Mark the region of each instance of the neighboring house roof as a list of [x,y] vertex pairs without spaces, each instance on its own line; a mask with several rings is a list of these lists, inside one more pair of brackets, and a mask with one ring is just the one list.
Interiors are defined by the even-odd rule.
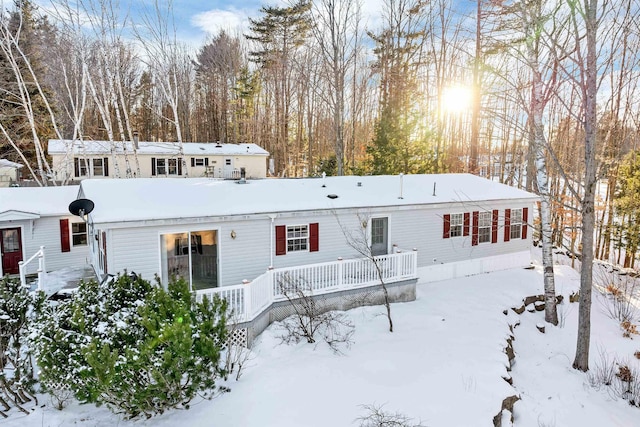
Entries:
[[[351,208],[367,208],[389,206],[425,205],[457,202],[468,203],[473,209],[482,209],[480,202],[492,200],[515,199],[537,199],[536,195],[482,178],[467,174],[442,174],[438,175],[407,175],[402,178],[402,199],[399,199],[401,178],[397,176],[352,176],[298,179],[268,179],[247,181],[246,185],[233,181],[193,178],[144,178],[121,180],[100,180],[90,179],[82,181],[80,194],[94,202],[96,206],[90,217],[97,223],[110,222],[257,214],[281,212]],[[335,199],[328,198],[330,194],[338,195]]]
[[69,186],[31,187],[22,187],[0,188],[0,220],[37,218],[43,216],[49,216],[70,215],[68,208],[70,202],[76,199],[78,194],[79,185]]
[[23,167],[23,165],[18,163],[13,162],[6,159],[0,159],[0,167],[13,168],[14,168],[18,169]]
[[[183,151],[185,156],[201,156],[214,155],[231,156],[242,155],[265,156],[270,155],[267,151],[255,144],[251,143],[230,144],[228,143],[183,143]],[[108,141],[95,141],[49,140],[48,145],[48,152],[50,155],[57,154],[66,154],[73,143],[73,153],[77,155],[106,155],[111,154],[112,143]],[[138,145],[137,153],[147,155],[168,155],[175,156],[179,154],[179,143],[175,142],[154,142],[140,141]],[[116,142],[115,144],[117,153],[123,153],[125,148],[129,153],[133,152],[133,142]]]

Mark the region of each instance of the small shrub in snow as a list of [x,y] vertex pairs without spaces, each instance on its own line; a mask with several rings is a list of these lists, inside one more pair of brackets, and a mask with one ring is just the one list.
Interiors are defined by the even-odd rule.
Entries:
[[614,283],[610,282],[602,287],[605,298],[603,304],[605,312],[609,317],[620,322],[634,322],[638,316],[638,311],[632,301],[636,293],[637,286],[635,279],[629,278],[620,279],[620,283]]
[[637,325],[627,320],[621,322],[621,327],[623,330],[623,337],[627,338],[631,338],[633,334],[634,335],[638,335],[639,333],[637,329]]
[[610,357],[608,353],[603,349],[599,347],[599,357],[594,366],[589,372],[589,380],[592,387],[598,388],[603,385],[607,386],[611,386],[615,378],[616,368],[616,359]]
[[[33,370],[27,344],[28,325],[30,321],[30,308],[36,299],[31,296],[26,288],[17,280],[6,277],[0,279],[0,415],[7,417],[5,411],[15,408],[28,413],[23,407],[24,404],[35,399],[33,392],[34,381]],[[41,294],[35,298],[42,300]]]
[[341,346],[350,347],[354,330],[354,325],[344,313],[328,310],[322,298],[314,297],[310,287],[302,281],[288,280],[279,284],[280,291],[285,297],[294,311],[293,315],[285,319],[281,324],[284,331],[280,338],[284,344],[297,343],[303,340],[314,344],[319,339],[325,342],[336,353],[341,353]]
[[640,351],[635,351],[634,353],[634,357],[637,359],[640,359]]
[[366,414],[356,419],[359,427],[425,427],[420,421],[416,422],[411,418],[399,412],[389,412],[383,409],[383,405],[361,405]]
[[45,388],[52,391],[70,389],[79,401],[107,405],[113,410],[130,418],[142,415],[149,417],[171,408],[184,408],[198,394],[208,397],[218,391],[214,382],[225,373],[220,360],[220,350],[226,338],[226,303],[218,299],[197,303],[183,280],[172,281],[166,290],[136,276],[120,275],[114,281],[101,284],[94,282],[83,283],[69,301],[56,304],[46,304],[39,310],[38,321],[33,336],[36,359],[41,370],[40,377]]
[[229,338],[224,352],[225,368],[225,381],[231,374],[235,373],[235,380],[238,381],[242,375],[246,363],[252,359],[252,354],[251,350],[243,345],[238,344],[234,342],[233,338],[236,333],[240,333],[238,318],[232,315],[231,316],[231,322],[227,325]]

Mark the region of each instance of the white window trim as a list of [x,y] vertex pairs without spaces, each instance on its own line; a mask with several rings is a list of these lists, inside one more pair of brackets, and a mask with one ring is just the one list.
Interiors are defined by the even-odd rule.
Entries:
[[[450,213],[449,236],[451,238],[464,237],[464,213]],[[460,234],[458,235],[454,235],[453,233],[454,227],[457,227],[458,225],[454,226],[453,217],[459,215],[461,219],[461,220],[459,225],[460,229]]]
[[[70,237],[70,242],[72,247],[88,246],[89,240],[88,228],[85,222],[71,222],[71,226],[69,227]],[[74,236],[76,235],[80,235],[85,233],[86,237],[86,242],[83,244],[75,244],[74,240]],[[77,224],[84,224],[85,226],[85,232],[83,233],[77,232],[79,233],[74,233],[73,230],[73,226]]]
[[[103,177],[105,176],[104,172],[105,172],[104,158],[92,158],[90,163],[91,169],[91,176],[99,176]],[[98,175],[95,171],[95,162],[98,161],[101,163],[102,171],[102,173]]]
[[[522,218],[523,212],[523,208],[517,208],[515,209],[511,209],[510,220],[510,228],[509,232],[510,240],[515,240],[522,238],[523,216]],[[514,221],[515,216],[515,212],[520,212],[520,221]],[[517,230],[515,227],[519,227],[519,232],[518,230],[517,236],[514,236],[514,228]]]
[[[478,213],[478,243],[481,244],[491,243],[492,239],[492,232],[493,224],[492,211],[484,211]],[[488,235],[487,233],[488,238],[485,242],[481,240],[481,229],[488,229]],[[481,225],[481,216],[488,216],[488,225]]]
[[[287,254],[297,252],[297,253],[302,252],[310,252],[310,224],[308,223],[306,224],[301,224],[287,225],[285,226],[286,240],[286,246]],[[289,229],[297,227],[306,227],[306,237],[295,237],[289,238]],[[302,240],[306,240],[306,249],[289,250],[289,242],[292,241]]]

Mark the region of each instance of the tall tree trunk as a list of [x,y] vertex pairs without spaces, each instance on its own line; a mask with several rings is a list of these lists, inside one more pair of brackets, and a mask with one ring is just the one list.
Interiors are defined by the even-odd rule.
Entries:
[[585,142],[585,163],[584,194],[582,202],[582,255],[580,293],[578,334],[575,359],[573,363],[574,368],[586,372],[589,368],[590,324],[593,265],[595,212],[594,206],[596,182],[596,155],[597,111],[597,53],[596,48],[597,24],[597,0],[584,0],[584,16],[586,31],[586,63],[584,68],[583,97],[585,115],[584,120]]

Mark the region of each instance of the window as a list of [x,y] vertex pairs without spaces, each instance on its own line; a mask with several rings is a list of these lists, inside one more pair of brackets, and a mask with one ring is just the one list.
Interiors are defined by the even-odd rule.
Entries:
[[308,248],[308,237],[309,239],[308,226],[306,225],[300,225],[296,226],[287,226],[287,252],[300,251],[306,251]]
[[226,158],[225,161],[225,165],[227,166],[231,166],[232,162],[233,161],[229,158]]
[[178,175],[178,163],[177,159],[168,159],[168,174],[171,175]]
[[275,255],[285,255],[289,252],[295,252],[302,251],[315,252],[319,251],[319,223],[310,223],[310,224],[290,226],[282,225],[275,226]]
[[205,166],[205,159],[203,158],[195,158],[194,161],[194,166]]
[[74,169],[75,177],[80,177],[89,175],[88,174],[88,160],[84,158],[74,158]]
[[78,246],[87,245],[87,230],[86,223],[82,222],[77,223],[72,223],[72,238],[73,246]]
[[486,243],[491,242],[492,220],[492,212],[480,212],[478,219],[478,239],[479,243]]
[[451,214],[450,219],[450,237],[458,237],[463,235],[464,214]]
[[166,175],[166,160],[164,159],[157,159],[156,162],[156,174],[159,175]]
[[520,239],[522,235],[522,218],[523,220],[522,213],[522,209],[512,209],[510,219],[510,239]]
[[93,164],[93,175],[96,176],[105,176],[104,160],[100,158],[98,158],[92,160]]

